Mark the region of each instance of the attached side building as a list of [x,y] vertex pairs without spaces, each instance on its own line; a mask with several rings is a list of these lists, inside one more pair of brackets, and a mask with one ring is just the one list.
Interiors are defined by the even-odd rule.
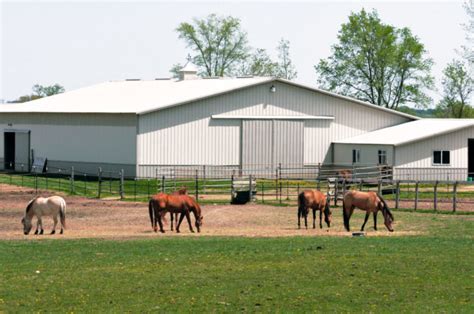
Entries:
[[357,166],[383,164],[393,167],[394,179],[433,180],[465,180],[469,177],[474,177],[474,119],[423,119],[378,130],[354,137],[334,141],[335,163],[340,164],[353,164]]

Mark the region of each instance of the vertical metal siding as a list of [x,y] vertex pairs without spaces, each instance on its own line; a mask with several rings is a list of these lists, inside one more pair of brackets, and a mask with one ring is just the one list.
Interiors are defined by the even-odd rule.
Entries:
[[27,132],[16,132],[15,135],[15,170],[19,171],[22,170],[28,171],[29,153],[29,148],[30,144],[29,142],[30,138],[30,134]]
[[246,167],[258,167],[264,165],[272,166],[273,161],[272,158],[273,154],[272,150],[273,122],[270,120],[242,120],[242,166]]

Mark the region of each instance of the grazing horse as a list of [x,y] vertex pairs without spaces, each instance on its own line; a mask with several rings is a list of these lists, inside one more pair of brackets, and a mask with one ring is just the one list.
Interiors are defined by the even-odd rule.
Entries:
[[[195,226],[199,234],[202,225],[203,217],[201,213],[201,209],[199,204],[197,202],[193,197],[186,194],[182,194],[179,196],[183,199],[187,206],[190,211],[194,214],[195,220]],[[180,221],[176,228],[178,228],[182,220],[180,217]]]
[[159,193],[151,198],[149,202],[149,213],[152,226],[153,230],[157,233],[157,221],[160,228],[160,232],[164,233],[162,221],[162,217],[168,212],[176,214],[180,213],[181,214],[179,222],[176,228],[176,232],[180,233],[179,228],[184,216],[186,216],[191,233],[194,232],[190,221],[189,208],[188,203],[183,196],[185,195],[172,195],[164,193]]
[[377,230],[377,215],[378,211],[382,211],[384,218],[384,223],[387,229],[391,232],[393,232],[392,223],[395,220],[387,205],[384,199],[380,195],[375,192],[364,192],[352,190],[347,192],[344,196],[343,201],[343,209],[344,225],[347,231],[350,231],[349,222],[351,216],[353,212],[355,207],[366,211],[366,214],[364,222],[360,230],[363,231],[369,217],[370,213],[373,213],[374,221],[374,229]]
[[332,214],[330,210],[329,203],[326,196],[321,192],[317,190],[305,190],[298,195],[298,228],[300,228],[300,219],[302,215],[304,218],[306,230],[307,228],[307,217],[309,212],[309,208],[311,208],[313,212],[313,229],[317,227],[315,225],[316,215],[316,211],[319,210],[320,212],[319,218],[320,222],[320,228],[322,228],[322,215],[324,211],[325,221],[329,228],[332,220]]
[[26,208],[25,216],[23,217],[22,222],[25,235],[29,234],[32,228],[32,218],[37,215],[37,228],[34,234],[42,234],[44,233],[42,221],[42,217],[49,215],[53,217],[54,223],[53,229],[50,234],[55,234],[55,231],[58,220],[58,214],[61,222],[61,229],[60,234],[63,234],[63,229],[65,229],[66,219],[65,220],[66,202],[62,197],[58,196],[52,196],[47,198],[39,197],[37,196],[29,202]]

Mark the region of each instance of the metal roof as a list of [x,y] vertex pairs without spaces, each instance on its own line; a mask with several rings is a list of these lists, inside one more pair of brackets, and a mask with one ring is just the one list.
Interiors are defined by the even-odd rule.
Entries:
[[332,143],[343,144],[368,144],[391,145],[398,146],[452,132],[469,127],[474,126],[474,119],[421,119],[419,120],[405,123],[394,126],[381,129],[353,137],[335,141]]
[[420,118],[411,115],[378,106],[355,99],[287,80],[270,77],[245,77],[241,78],[219,78],[184,80],[158,80],[148,81],[136,80],[114,81],[102,83],[23,103],[9,103],[0,105],[0,112],[9,113],[128,113],[143,114],[186,103],[227,93],[235,90],[270,82],[280,82],[320,93],[383,111],[402,116],[415,120]]

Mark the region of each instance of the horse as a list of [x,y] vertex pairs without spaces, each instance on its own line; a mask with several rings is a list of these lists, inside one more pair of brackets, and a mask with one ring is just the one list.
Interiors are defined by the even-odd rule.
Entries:
[[307,228],[307,217],[309,212],[309,208],[311,208],[313,212],[313,229],[317,227],[315,225],[316,215],[316,211],[319,210],[320,212],[319,218],[320,222],[320,228],[322,228],[322,215],[324,211],[325,221],[329,229],[332,218],[332,214],[330,210],[329,203],[326,196],[321,192],[317,190],[306,190],[301,192],[298,196],[298,228],[301,228],[300,223],[300,219],[302,215],[304,218],[306,230]]
[[[175,195],[182,196],[182,197],[185,201],[188,208],[191,212],[193,212],[195,219],[195,226],[199,234],[200,228],[202,225],[203,216],[201,214],[201,209],[199,205],[195,199],[187,194],[187,190],[185,187],[181,187],[180,189],[171,193],[171,195]],[[173,231],[173,218],[175,221],[176,226],[178,226],[178,214],[173,214],[173,212],[170,212],[171,220],[171,231]]]
[[156,223],[158,222],[160,228],[160,232],[164,233],[162,221],[162,217],[168,212],[176,214],[180,213],[181,214],[179,222],[176,228],[176,232],[179,233],[179,228],[184,216],[186,216],[190,231],[194,233],[190,220],[189,209],[188,201],[183,197],[185,195],[172,195],[164,193],[159,193],[151,198],[149,202],[149,213],[152,226],[153,230],[157,233],[157,227]]
[[66,202],[62,197],[58,196],[53,196],[45,198],[37,196],[28,203],[26,208],[25,215],[21,221],[23,225],[24,233],[26,235],[28,235],[32,228],[32,218],[37,215],[37,228],[34,234],[38,234],[42,235],[44,233],[42,221],[42,217],[49,215],[53,217],[54,225],[51,234],[55,234],[55,231],[58,220],[58,216],[59,214],[61,225],[61,229],[60,234],[63,234],[64,230],[66,227],[66,220],[65,216],[66,208]]
[[392,223],[395,220],[387,205],[385,201],[378,193],[374,192],[364,192],[352,190],[347,192],[344,196],[343,201],[343,216],[345,229],[350,232],[349,221],[355,207],[366,211],[366,214],[364,222],[360,230],[363,231],[369,217],[370,213],[373,213],[374,221],[374,229],[377,230],[377,215],[378,211],[382,211],[384,218],[384,223],[387,229],[391,232],[393,232]]

